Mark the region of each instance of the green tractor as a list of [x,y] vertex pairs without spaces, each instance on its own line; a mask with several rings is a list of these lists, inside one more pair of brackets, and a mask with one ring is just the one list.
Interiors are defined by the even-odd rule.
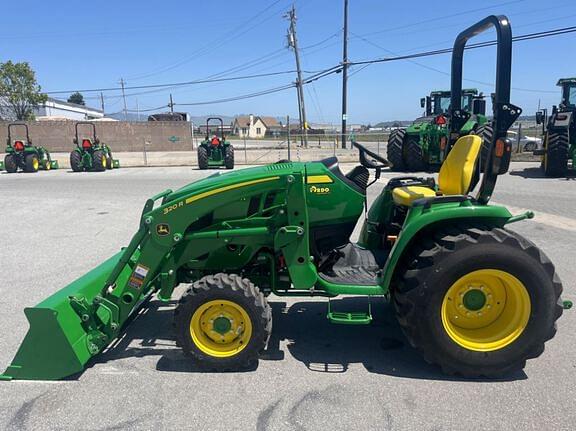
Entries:
[[[488,204],[499,175],[507,171],[512,151],[505,133],[522,111],[509,102],[512,36],[506,16],[490,16],[459,34],[454,46],[453,77],[452,96],[460,97],[462,58],[467,40],[493,26],[498,30],[497,90],[489,162],[480,180],[478,161],[482,140],[473,134],[459,138],[442,165],[437,184],[431,179],[412,177],[392,178],[370,207],[358,243],[350,243],[350,236],[365,207],[368,189],[389,162],[355,142],[361,163],[344,175],[335,157],[313,163],[285,162],[209,176],[175,191],[167,190],[149,199],[143,207],[139,228],[127,247],[82,277],[25,312],[31,328],[2,379],[61,379],[82,372],[88,362],[122,334],[137,312],[153,294],[161,301],[170,301],[178,284],[190,284],[178,301],[174,311],[175,339],[185,354],[202,369],[224,371],[254,367],[272,332],[272,313],[266,297],[326,297],[328,319],[335,324],[360,325],[372,323],[370,300],[392,298],[398,320],[411,345],[449,374],[492,377],[520,370],[528,359],[539,356],[555,333],[555,323],[564,308],[559,303],[562,286],[552,263],[533,243],[508,229],[508,225],[534,216],[529,212],[513,216],[505,207]],[[366,311],[347,312],[335,298],[343,294],[366,298]],[[477,182],[481,182],[476,196],[470,195]]]
[[413,172],[429,170],[438,170],[446,157],[447,153],[458,137],[473,133],[483,126],[488,123],[485,113],[485,105],[484,96],[478,93],[478,89],[463,89],[461,102],[462,110],[472,114],[460,128],[457,133],[451,137],[451,109],[451,96],[450,91],[432,91],[428,97],[420,99],[421,107],[425,109],[425,116],[418,118],[408,128],[394,130],[390,135],[387,148],[387,156],[392,170]]
[[[225,139],[224,130],[224,124],[222,118],[216,117],[209,117],[206,122],[206,133],[205,140],[200,143],[197,152],[198,163],[199,169],[205,169],[224,166],[227,169],[234,169],[234,148],[232,144]],[[220,123],[219,131],[220,137],[217,136],[218,132],[218,127],[215,134],[210,139],[210,123],[213,119]]]
[[542,124],[544,130],[543,149],[534,151],[534,155],[542,155],[542,161],[541,166],[546,176],[551,177],[561,177],[567,175],[569,168],[576,169],[576,78],[565,78],[558,81],[557,85],[562,88],[562,100],[559,106],[553,106],[552,113],[546,124],[546,118],[545,111],[540,111],[536,113],[536,120],[538,124]]
[[[113,158],[112,152],[109,146],[101,142],[96,133],[96,127],[94,123],[88,122],[77,122],[75,125],[75,136],[72,141],[76,147],[70,154],[70,163],[71,167],[74,172],[91,171],[105,171],[105,169],[119,168],[119,161]],[[91,133],[80,137],[79,132],[79,126],[90,126]]]
[[[48,150],[40,146],[34,146],[29,136],[29,130],[27,125],[23,123],[12,123],[8,125],[8,134],[6,151],[6,155],[4,161],[4,167],[8,173],[15,173],[19,169],[25,172],[34,173],[40,169],[45,170],[58,169],[58,162],[52,160]],[[25,138],[14,138],[12,129],[19,127],[25,128]]]

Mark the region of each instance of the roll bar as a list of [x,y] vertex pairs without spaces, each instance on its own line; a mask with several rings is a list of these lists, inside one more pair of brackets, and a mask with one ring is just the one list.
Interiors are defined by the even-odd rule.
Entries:
[[215,120],[220,122],[220,131],[221,139],[225,141],[224,132],[224,125],[223,121],[221,117],[208,117],[206,121],[206,139],[210,138],[209,137],[209,124],[211,120]]
[[30,143],[31,142],[29,136],[29,129],[27,124],[23,123],[10,123],[8,126],[8,142],[11,142],[12,138],[11,128],[18,126],[21,126],[25,128],[26,135],[26,139],[27,143]]
[[96,129],[95,124],[91,122],[81,121],[80,122],[76,122],[75,127],[75,133],[76,141],[78,141],[79,134],[78,133],[78,126],[81,125],[89,125],[92,127],[93,137],[95,142],[96,138]]
[[496,90],[493,102],[493,127],[494,131],[480,189],[476,198],[479,202],[484,204],[489,201],[495,187],[497,176],[507,172],[509,165],[511,153],[511,145],[506,139],[507,131],[522,112],[520,108],[510,103],[512,43],[512,32],[509,19],[503,15],[491,15],[478,22],[460,33],[455,40],[452,54],[451,77],[451,115],[450,128],[451,138],[457,138],[459,130],[469,118],[471,114],[463,110],[461,105],[462,85],[463,61],[464,51],[468,40],[494,27],[497,34]]

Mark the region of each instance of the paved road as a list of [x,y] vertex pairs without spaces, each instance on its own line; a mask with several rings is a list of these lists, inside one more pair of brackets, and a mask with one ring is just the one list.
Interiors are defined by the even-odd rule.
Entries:
[[[288,300],[273,298],[274,329],[269,349],[255,372],[221,374],[197,373],[175,347],[171,331],[172,306],[152,301],[150,309],[132,324],[125,337],[74,381],[49,383],[37,382],[0,382],[0,429],[58,429],[109,430],[113,429],[276,430],[448,430],[471,429],[494,430],[567,430],[576,429],[576,310],[566,312],[559,323],[559,332],[542,357],[529,362],[524,372],[500,381],[468,381],[444,377],[436,367],[429,366],[406,344],[386,304],[378,305],[374,325],[367,327],[331,326],[325,319],[325,300]],[[34,305],[127,244],[137,226],[139,214],[146,198],[165,188],[176,188],[207,174],[190,168],[150,168],[75,175],[64,170],[32,175],[0,175],[0,239],[0,369],[9,364],[28,327],[22,308]],[[534,164],[514,163],[510,174],[501,179],[494,200],[511,206],[515,210],[530,208],[538,212],[535,220],[515,224],[512,228],[532,239],[550,256],[564,282],[566,299],[576,300],[576,266],[573,261],[576,241],[576,180],[540,178]],[[377,194],[388,175],[371,189],[370,200]]]

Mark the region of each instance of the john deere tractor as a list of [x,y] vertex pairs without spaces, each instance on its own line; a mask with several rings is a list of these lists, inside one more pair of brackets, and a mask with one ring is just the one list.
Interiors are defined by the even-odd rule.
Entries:
[[[34,146],[29,136],[29,130],[27,125],[22,123],[12,123],[8,125],[8,134],[6,151],[6,155],[4,161],[4,167],[8,173],[15,173],[19,169],[25,172],[34,173],[40,169],[44,170],[57,169],[58,165],[57,161],[53,161],[47,149],[40,146]],[[25,130],[25,137],[13,137],[13,128],[20,127]]]
[[[557,85],[561,87],[562,91],[562,99],[559,106],[553,106],[552,112],[545,126],[544,135],[544,148],[533,152],[537,155],[542,155],[542,161],[541,166],[546,176],[553,177],[557,177],[566,176],[570,168],[576,169],[576,78],[565,78],[558,81]],[[546,120],[543,110],[536,113],[536,119],[538,124],[544,124]]]
[[[70,163],[71,167],[74,172],[91,171],[103,171],[117,167],[119,167],[119,161],[114,159],[110,147],[100,141],[96,134],[96,127],[94,123],[88,122],[77,122],[75,125],[75,136],[72,141],[76,147],[70,154]],[[79,126],[89,126],[91,133],[79,134]]]
[[[498,376],[523,368],[527,359],[538,357],[555,333],[555,322],[564,310],[559,302],[562,286],[552,263],[533,243],[507,228],[511,224],[534,216],[529,212],[513,216],[505,207],[488,204],[498,177],[509,169],[511,144],[506,137],[507,130],[522,111],[509,102],[512,34],[507,17],[489,16],[458,35],[454,47],[452,95],[454,109],[460,109],[462,57],[468,39],[494,26],[498,35],[497,87],[489,162],[481,176],[477,165],[483,140],[473,134],[458,139],[442,166],[437,183],[430,178],[401,177],[390,180],[369,209],[358,243],[349,240],[365,206],[368,189],[389,162],[355,142],[361,163],[344,175],[335,157],[310,163],[285,162],[209,176],[175,191],[167,190],[149,199],[144,206],[138,230],[126,248],[60,291],[25,312],[31,328],[2,379],[59,379],[82,372],[86,364],[117,338],[151,295],[168,302],[179,284],[189,284],[173,311],[176,343],[197,366],[216,371],[239,370],[254,367],[271,334],[273,316],[267,300],[271,295],[327,298],[327,318],[335,324],[358,325],[372,323],[370,300],[392,298],[399,323],[409,341],[429,362],[439,364],[445,373],[469,376]],[[348,311],[335,299],[341,295],[353,295],[366,298],[366,311]],[[478,182],[480,187],[474,197],[471,192]]]
[[387,156],[392,165],[391,169],[398,171],[413,171],[436,170],[440,167],[453,143],[460,137],[474,132],[487,123],[488,121],[485,115],[485,103],[483,95],[478,93],[478,89],[463,89],[461,102],[462,110],[472,114],[460,128],[457,134],[451,135],[450,131],[451,109],[451,96],[450,91],[432,91],[428,97],[420,99],[421,107],[425,109],[425,115],[415,120],[412,125],[405,129],[394,130],[390,135],[387,148]]
[[[199,169],[205,169],[224,166],[227,169],[234,169],[234,149],[233,145],[226,141],[224,133],[224,126],[222,118],[216,117],[209,117],[206,122],[206,133],[205,140],[200,143],[197,152],[198,163]],[[210,137],[211,130],[210,125],[210,121],[218,121],[221,126],[216,128],[216,132]],[[218,138],[218,132],[220,136]]]

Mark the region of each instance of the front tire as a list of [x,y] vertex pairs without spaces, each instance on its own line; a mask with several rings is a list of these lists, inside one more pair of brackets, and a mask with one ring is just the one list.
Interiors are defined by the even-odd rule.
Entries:
[[199,169],[203,170],[208,168],[208,154],[206,148],[202,147],[201,145],[198,149],[197,153],[198,159],[198,163]]
[[232,145],[228,145],[225,149],[225,165],[226,169],[233,169],[234,167],[234,149]]
[[422,146],[420,144],[418,136],[409,136],[406,142],[406,166],[407,170],[414,172],[418,172],[426,170],[427,165],[424,159],[424,154]]
[[387,147],[387,160],[393,165],[389,168],[393,171],[403,171],[405,168],[405,163],[403,154],[404,152],[404,140],[406,132],[404,129],[399,129],[392,131],[389,137]]
[[16,173],[18,169],[18,165],[16,161],[16,157],[12,154],[9,154],[5,156],[4,163],[7,173]]
[[111,152],[108,152],[108,154],[106,158],[106,169],[110,170],[113,169],[113,157]]
[[544,350],[544,343],[553,337],[556,331],[555,321],[563,314],[560,299],[562,286],[552,263],[534,244],[515,233],[499,228],[459,227],[436,232],[416,246],[409,258],[405,259],[403,273],[399,278],[394,297],[398,320],[411,345],[421,352],[428,362],[438,364],[446,374],[458,374],[468,377],[496,377],[522,369],[527,359],[538,357]]
[[271,333],[272,325],[272,312],[264,296],[253,283],[237,275],[220,273],[203,277],[194,283],[181,298],[175,311],[175,325],[177,342],[187,356],[191,357],[201,368],[217,371],[227,371],[242,370],[257,364],[259,354],[265,347]]
[[548,132],[546,135],[547,144],[543,164],[543,169],[546,176],[551,177],[559,177],[566,176],[568,165],[569,141],[569,136],[567,130],[566,132],[552,133]]

